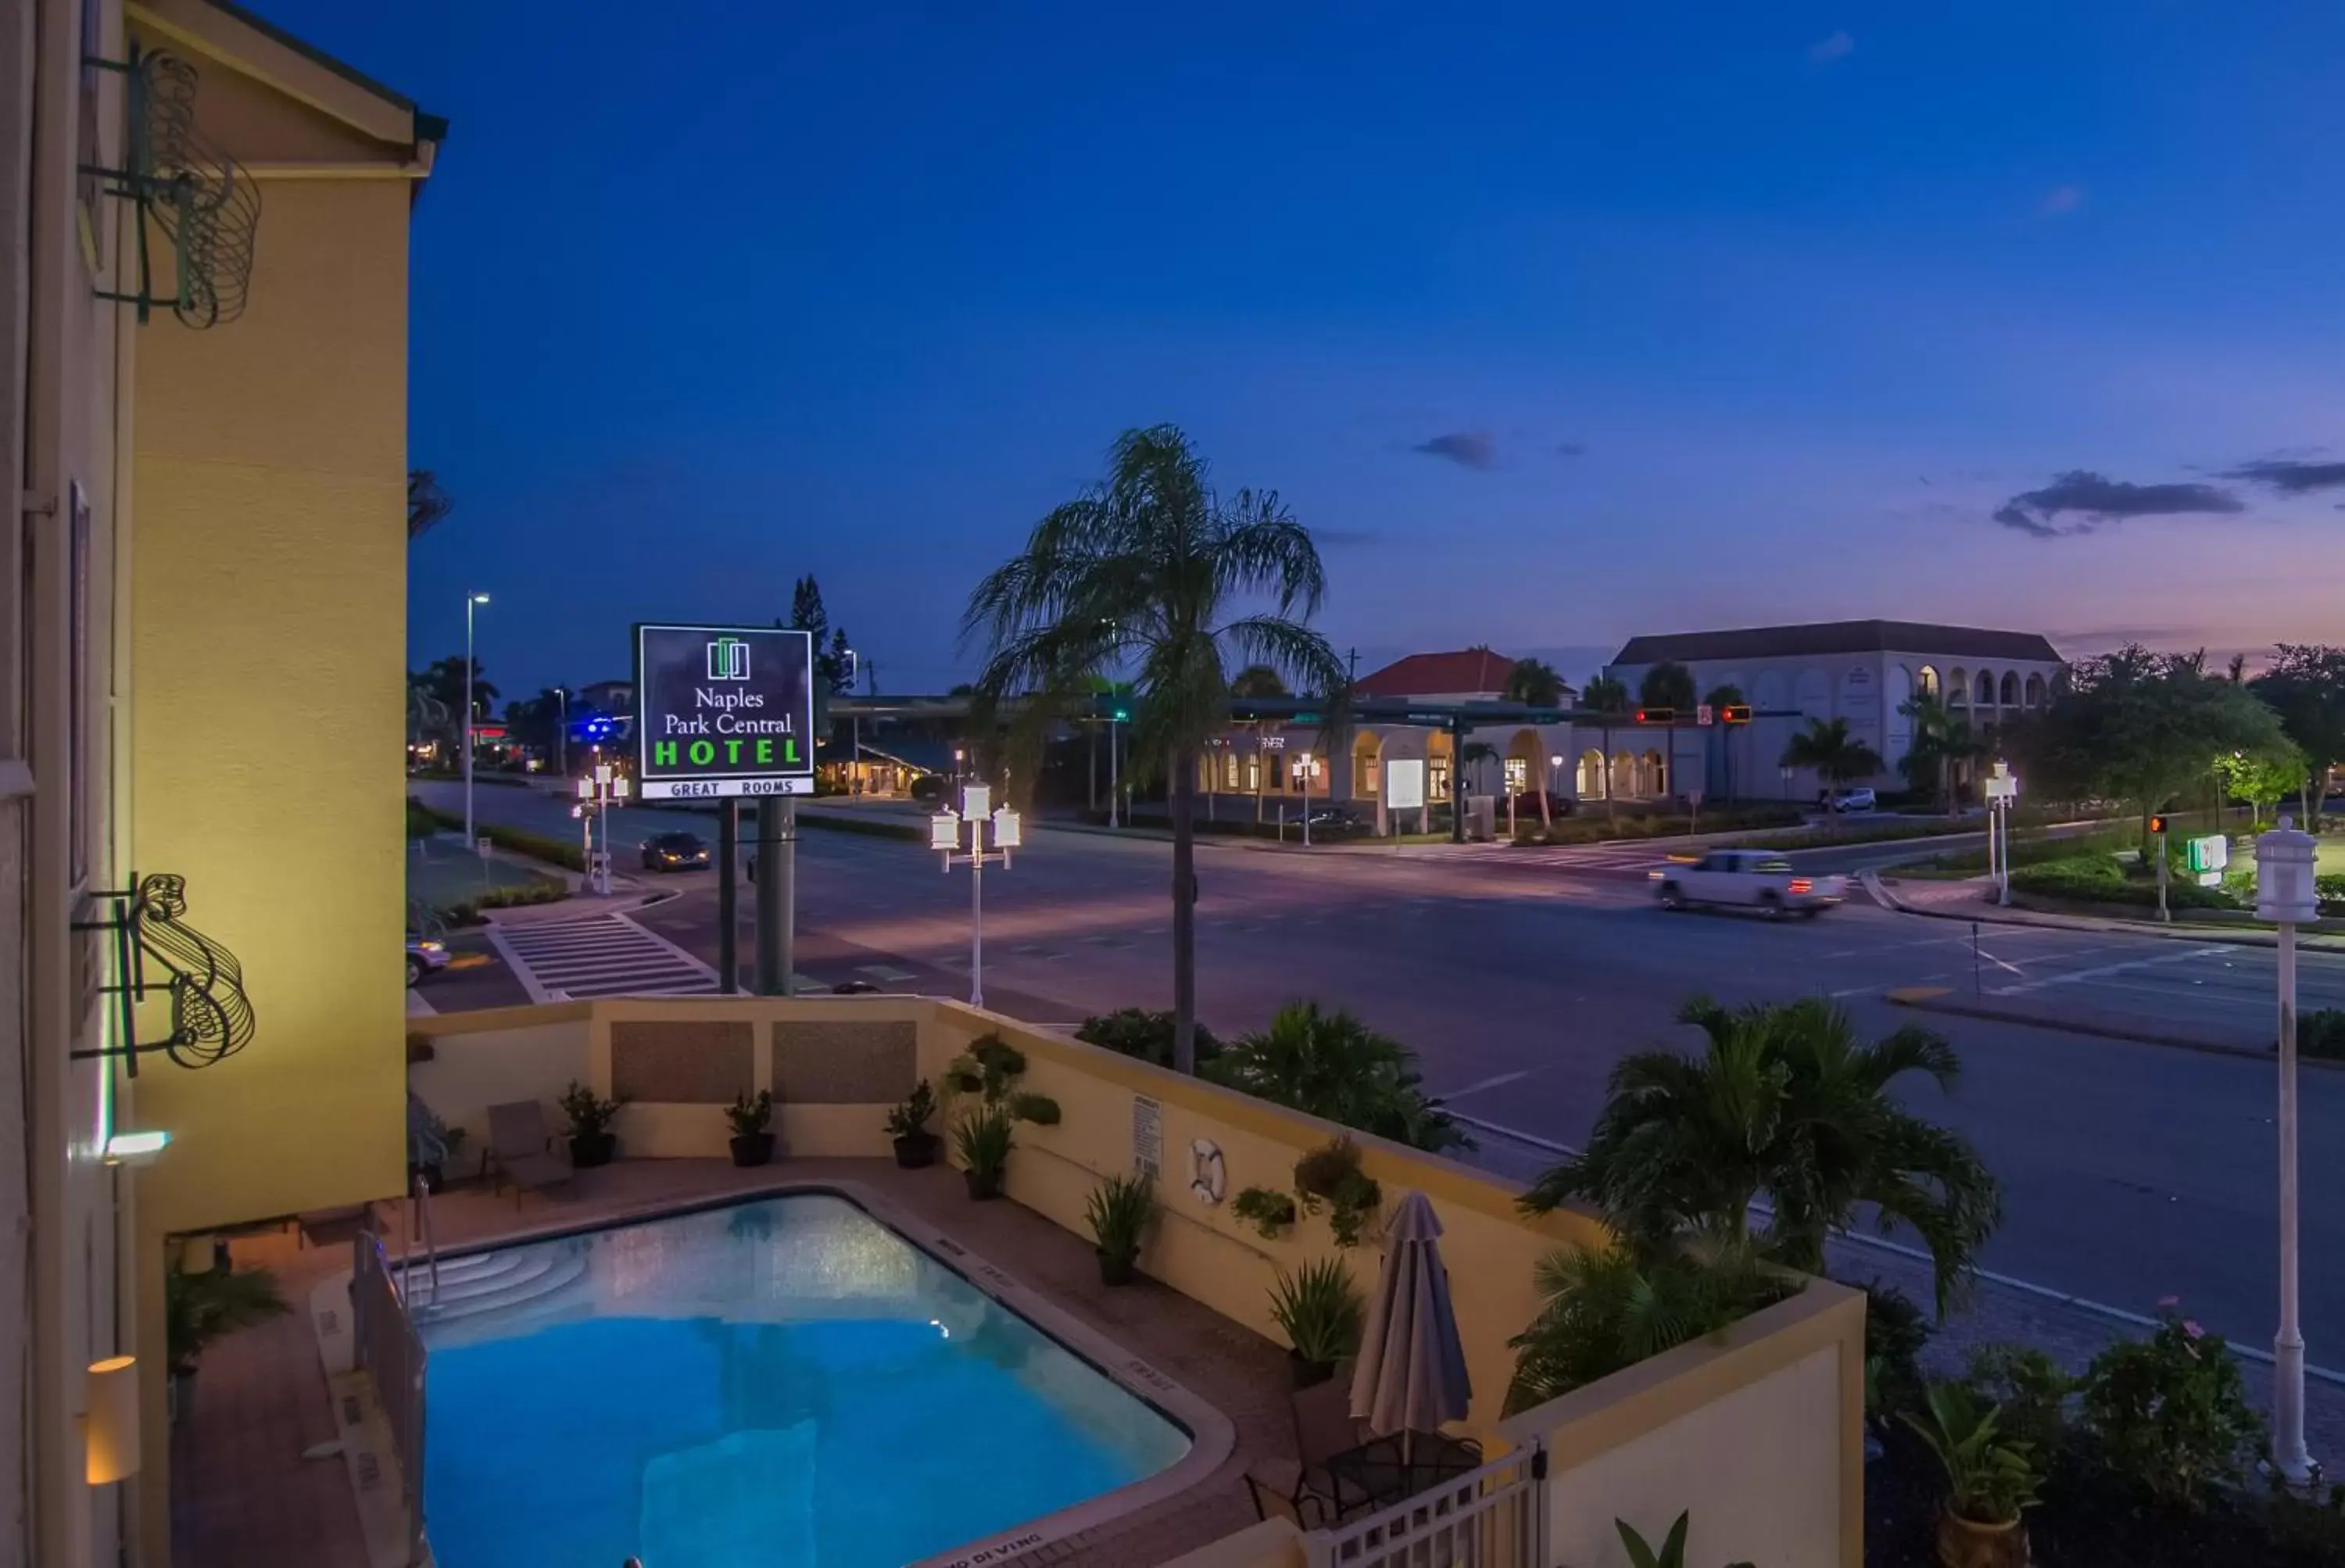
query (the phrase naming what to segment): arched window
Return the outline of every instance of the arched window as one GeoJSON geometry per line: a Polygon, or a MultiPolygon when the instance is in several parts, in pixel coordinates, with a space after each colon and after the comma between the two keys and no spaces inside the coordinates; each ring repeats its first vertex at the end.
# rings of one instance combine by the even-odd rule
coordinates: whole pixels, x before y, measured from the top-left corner
{"type": "Polygon", "coordinates": [[[1924,664],[1919,670],[1916,682],[1918,691],[1924,696],[1934,697],[1940,695],[1941,686],[1939,673],[1934,666],[1924,664]]]}
{"type": "Polygon", "coordinates": [[[1599,799],[1606,794],[1605,760],[1601,750],[1590,749],[1582,753],[1579,759],[1576,792],[1581,799],[1599,799]]]}
{"type": "Polygon", "coordinates": [[[1969,698],[1969,688],[1966,672],[1957,666],[1952,671],[1948,685],[1948,699],[1950,706],[1960,708],[1968,706],[1969,698]]]}
{"type": "Polygon", "coordinates": [[[2042,676],[2031,673],[2027,677],[2025,689],[2025,703],[2030,708],[2041,708],[2045,700],[2045,685],[2042,676]]]}
{"type": "Polygon", "coordinates": [[[2016,673],[2007,671],[2001,677],[1999,697],[2000,705],[2006,707],[2017,707],[2019,699],[2019,684],[2016,673]]]}
{"type": "Polygon", "coordinates": [[[1991,672],[1981,669],[1976,677],[1974,699],[1979,706],[1991,706],[1996,701],[1996,687],[1991,672]]]}

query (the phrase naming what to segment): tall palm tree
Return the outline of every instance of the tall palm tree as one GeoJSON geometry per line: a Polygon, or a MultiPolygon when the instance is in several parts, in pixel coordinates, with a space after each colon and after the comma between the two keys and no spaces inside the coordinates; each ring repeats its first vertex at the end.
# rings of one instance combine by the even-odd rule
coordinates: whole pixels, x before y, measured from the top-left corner
{"type": "Polygon", "coordinates": [[[1831,784],[1844,784],[1879,773],[1884,766],[1878,753],[1853,737],[1846,718],[1811,719],[1806,729],[1792,736],[1781,756],[1780,766],[1812,769],[1831,784]]]}
{"type": "Polygon", "coordinates": [[[1267,664],[1255,663],[1242,669],[1231,679],[1230,687],[1233,697],[1244,698],[1280,698],[1291,695],[1285,681],[1276,668],[1267,664]]]}
{"type": "Polygon", "coordinates": [[[1637,698],[1640,706],[1683,710],[1694,707],[1696,689],[1692,675],[1685,666],[1670,660],[1653,666],[1641,679],[1637,698]]]}
{"type": "Polygon", "coordinates": [[[1912,1025],[1869,1044],[1860,1041],[1845,1011],[1822,997],[1730,1009],[1697,994],[1680,1009],[1680,1020],[1702,1029],[1707,1045],[1699,1058],[1655,1049],[1624,1057],[1610,1076],[1608,1101],[1586,1149],[1546,1172],[1523,1197],[1525,1207],[1542,1212],[1570,1199],[1597,1204],[1622,1231],[1651,1243],[1693,1234],[1748,1241],[1750,1204],[1764,1196],[1773,1207],[1763,1247],[1789,1267],[1819,1271],[1827,1237],[1851,1228],[1862,1206],[1873,1206],[1880,1229],[1910,1225],[1931,1252],[1942,1308],[2001,1217],[2001,1190],[1966,1139],[1907,1112],[1893,1084],[1915,1073],[1952,1089],[1960,1063],[1943,1037],[1912,1025]]]}
{"type": "Polygon", "coordinates": [[[1954,810],[1955,769],[1959,765],[1978,759],[1985,751],[1968,718],[1947,707],[1937,696],[1921,692],[1899,706],[1899,711],[1912,721],[1913,738],[1904,766],[1909,782],[1920,788],[1924,778],[1939,798],[1942,809],[1951,816],[1954,810]]]}
{"type": "Polygon", "coordinates": [[[1625,684],[1615,678],[1599,675],[1591,677],[1582,688],[1579,707],[1599,713],[1603,751],[1600,771],[1608,821],[1615,819],[1614,791],[1612,787],[1611,717],[1618,715],[1626,715],[1629,707],[1629,695],[1625,684]]]}
{"type": "Polygon", "coordinates": [[[1345,667],[1322,634],[1305,624],[1325,597],[1325,571],[1310,535],[1272,491],[1221,495],[1209,484],[1206,463],[1175,426],[1128,430],[1112,446],[1106,480],[1037,523],[1022,552],[988,575],[973,592],[963,623],[963,637],[985,636],[990,650],[977,686],[981,707],[1025,699],[1012,736],[1026,750],[1038,752],[1046,728],[1098,671],[1129,670],[1136,694],[1132,755],[1136,771],[1168,774],[1172,833],[1174,1066],[1183,1073],[1195,1070],[1194,809],[1200,752],[1229,719],[1229,657],[1272,666],[1299,688],[1340,708],[1347,696],[1345,667]]]}
{"type": "Polygon", "coordinates": [[[1436,1152],[1473,1146],[1472,1141],[1441,1107],[1442,1103],[1423,1094],[1416,1054],[1403,1044],[1375,1032],[1344,1009],[1324,1013],[1316,1002],[1297,1002],[1282,1008],[1263,1032],[1243,1035],[1226,1044],[1206,1070],[1210,1079],[1253,1095],[1376,1135],[1436,1152]]]}
{"type": "Polygon", "coordinates": [[[1533,658],[1523,658],[1516,661],[1509,670],[1502,692],[1505,700],[1534,707],[1555,707],[1561,702],[1565,685],[1557,671],[1546,662],[1533,658]]]}

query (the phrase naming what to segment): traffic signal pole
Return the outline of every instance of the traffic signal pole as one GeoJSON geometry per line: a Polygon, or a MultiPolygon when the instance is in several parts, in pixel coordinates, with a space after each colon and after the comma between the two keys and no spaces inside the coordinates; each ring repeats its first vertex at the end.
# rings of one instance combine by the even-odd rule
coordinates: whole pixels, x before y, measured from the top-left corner
{"type": "Polygon", "coordinates": [[[729,797],[720,802],[718,823],[718,873],[717,891],[718,960],[721,992],[729,994],[739,991],[737,940],[739,837],[739,800],[729,797]]]}

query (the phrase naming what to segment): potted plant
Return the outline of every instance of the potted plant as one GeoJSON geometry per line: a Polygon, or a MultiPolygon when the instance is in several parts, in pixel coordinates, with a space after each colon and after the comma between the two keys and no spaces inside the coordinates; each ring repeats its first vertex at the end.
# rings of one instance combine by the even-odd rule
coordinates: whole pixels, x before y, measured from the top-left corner
{"type": "Polygon", "coordinates": [[[1271,1292],[1272,1316],[1290,1341],[1290,1364],[1295,1389],[1303,1389],[1329,1380],[1339,1361],[1355,1352],[1365,1322],[1365,1304],[1341,1259],[1330,1257],[1292,1272],[1278,1271],[1271,1292]]]}
{"type": "Polygon", "coordinates": [[[1094,1188],[1087,1202],[1086,1217],[1095,1237],[1095,1249],[1102,1284],[1112,1287],[1129,1284],[1133,1279],[1143,1235],[1158,1213],[1151,1178],[1143,1173],[1108,1177],[1094,1188]]]}
{"type": "Polygon", "coordinates": [[[1936,1539],[1936,1555],[1944,1568],[2025,1568],[2030,1560],[2029,1543],[2022,1521],[2023,1511],[2035,1504],[2043,1472],[2028,1443],[2005,1437],[1999,1430],[2000,1409],[1959,1383],[1934,1380],[1925,1390],[1925,1419],[1908,1412],[1903,1418],[1933,1451],[1947,1474],[1948,1492],[1941,1506],[1936,1539]]]}
{"type": "Polygon", "coordinates": [[[185,1420],[192,1408],[193,1380],[199,1359],[210,1344],[229,1332],[290,1311],[271,1272],[264,1268],[236,1269],[224,1266],[198,1274],[173,1268],[166,1276],[167,1366],[168,1370],[171,1420],[185,1420]]]}
{"type": "Polygon", "coordinates": [[[775,1135],[769,1130],[774,1108],[772,1092],[761,1089],[753,1096],[742,1093],[726,1111],[732,1131],[730,1152],[736,1167],[760,1167],[768,1163],[774,1151],[775,1135]]]}
{"type": "Polygon", "coordinates": [[[624,1101],[597,1096],[591,1089],[573,1080],[557,1102],[570,1122],[569,1146],[574,1169],[587,1169],[607,1165],[614,1155],[615,1135],[609,1127],[624,1101]]]}
{"type": "Polygon", "coordinates": [[[929,1125],[936,1112],[936,1097],[928,1079],[920,1079],[908,1097],[888,1112],[885,1126],[892,1138],[896,1160],[900,1168],[923,1169],[933,1163],[939,1141],[929,1125]]]}
{"type": "Polygon", "coordinates": [[[1232,1214],[1236,1219],[1254,1225],[1264,1239],[1274,1239],[1295,1221],[1297,1213],[1294,1198],[1288,1193],[1260,1187],[1247,1187],[1238,1194],[1232,1206],[1232,1214]]]}
{"type": "MultiPolygon", "coordinates": [[[[1654,1548],[1636,1530],[1624,1521],[1616,1518],[1615,1525],[1632,1568],[1686,1568],[1686,1543],[1690,1513],[1681,1511],[1659,1549],[1654,1548]]],[[[1726,1568],[1753,1568],[1752,1564],[1744,1562],[1728,1564],[1726,1568]]]]}
{"type": "Polygon", "coordinates": [[[1340,1136],[1302,1156],[1294,1168],[1295,1186],[1308,1212],[1317,1213],[1323,1203],[1328,1207],[1330,1231],[1338,1247],[1347,1249],[1358,1245],[1367,1221],[1381,1205],[1381,1186],[1363,1170],[1358,1146],[1347,1135],[1340,1136]]]}
{"type": "Polygon", "coordinates": [[[963,1173],[969,1198],[980,1202],[999,1196],[1003,1171],[1014,1145],[1013,1122],[1007,1109],[991,1105],[961,1117],[954,1128],[955,1145],[964,1167],[963,1173]]]}
{"type": "Polygon", "coordinates": [[[442,1187],[445,1164],[452,1158],[459,1133],[451,1131],[442,1119],[411,1089],[407,1102],[407,1145],[408,1185],[411,1192],[420,1179],[428,1192],[436,1195],[442,1187]]]}

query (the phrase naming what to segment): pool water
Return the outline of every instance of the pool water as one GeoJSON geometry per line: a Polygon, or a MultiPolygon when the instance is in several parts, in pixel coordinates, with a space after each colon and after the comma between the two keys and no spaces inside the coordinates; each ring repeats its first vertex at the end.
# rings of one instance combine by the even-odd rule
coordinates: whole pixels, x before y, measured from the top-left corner
{"type": "Polygon", "coordinates": [[[853,1204],[828,1194],[799,1194],[452,1260],[443,1268],[441,1303],[426,1309],[426,1527],[440,1568],[614,1568],[632,1554],[650,1568],[891,1568],[978,1541],[1165,1470],[1188,1451],[1187,1432],[853,1204]]]}

